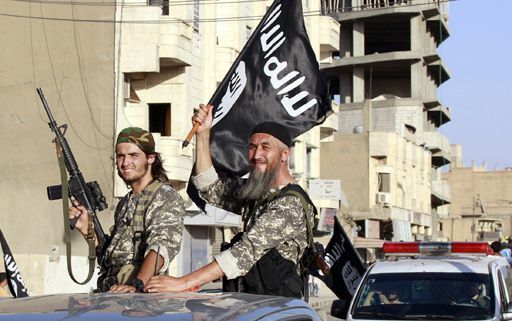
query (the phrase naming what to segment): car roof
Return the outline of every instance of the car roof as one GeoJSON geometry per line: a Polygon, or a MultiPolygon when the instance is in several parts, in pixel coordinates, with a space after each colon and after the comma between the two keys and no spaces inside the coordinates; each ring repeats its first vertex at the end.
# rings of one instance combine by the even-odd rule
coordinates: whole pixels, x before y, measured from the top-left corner
{"type": "Polygon", "coordinates": [[[39,320],[120,320],[126,318],[141,318],[150,316],[157,320],[191,320],[193,316],[201,316],[203,320],[255,320],[273,313],[283,313],[290,316],[301,314],[313,315],[312,320],[321,320],[311,307],[306,303],[299,299],[238,293],[142,293],[120,294],[109,293],[87,294],[58,294],[12,299],[0,299],[0,319],[39,320]]]}
{"type": "Polygon", "coordinates": [[[374,264],[371,270],[371,274],[390,273],[414,273],[431,272],[454,273],[468,273],[489,274],[489,263],[494,262],[501,266],[509,266],[505,258],[497,256],[427,256],[405,257],[392,260],[379,261],[374,264]]]}

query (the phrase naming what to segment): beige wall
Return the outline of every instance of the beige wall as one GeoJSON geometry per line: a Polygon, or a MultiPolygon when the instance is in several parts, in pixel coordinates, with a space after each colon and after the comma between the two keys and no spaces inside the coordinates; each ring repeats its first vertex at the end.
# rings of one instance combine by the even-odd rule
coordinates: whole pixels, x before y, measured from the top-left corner
{"type": "MultiPolygon", "coordinates": [[[[444,174],[442,178],[448,181],[452,191],[452,202],[450,206],[450,219],[455,219],[459,225],[461,216],[476,214],[476,221],[486,218],[495,218],[503,227],[503,236],[512,236],[512,226],[511,222],[512,212],[512,170],[490,171],[469,167],[467,168],[452,168],[449,172],[444,174]],[[480,198],[486,210],[486,216],[483,216],[477,199],[480,198]]],[[[472,218],[465,218],[465,228],[460,228],[450,229],[451,220],[442,220],[447,227],[443,229],[445,235],[455,240],[464,240],[472,233],[471,226],[474,223],[472,218]]]]}
{"type": "Polygon", "coordinates": [[[369,188],[369,178],[368,135],[334,135],[334,142],[321,143],[321,150],[320,173],[322,179],[340,179],[342,188],[346,195],[348,200],[348,212],[365,212],[369,211],[370,205],[369,188]]]}
{"type": "MultiPolygon", "coordinates": [[[[0,85],[0,130],[2,138],[3,158],[0,174],[0,226],[10,246],[31,294],[44,293],[49,282],[61,285],[59,291],[77,289],[66,275],[65,265],[46,276],[45,272],[50,265],[64,261],[63,222],[61,202],[47,200],[46,186],[60,183],[59,171],[47,117],[35,89],[41,87],[59,125],[64,123],[68,125],[66,136],[86,181],[98,180],[109,205],[113,205],[112,198],[112,156],[114,113],[114,23],[114,7],[97,5],[79,6],[62,3],[47,4],[36,2],[3,1],[0,22],[2,49],[0,53],[1,74],[0,85]],[[101,20],[106,22],[91,22],[89,20],[101,20]]],[[[84,255],[88,252],[81,236],[75,235],[73,239],[73,254],[84,255]]],[[[85,278],[87,266],[80,261],[75,267],[79,279],[85,278]]],[[[107,229],[112,219],[109,210],[98,214],[107,229]]]]}

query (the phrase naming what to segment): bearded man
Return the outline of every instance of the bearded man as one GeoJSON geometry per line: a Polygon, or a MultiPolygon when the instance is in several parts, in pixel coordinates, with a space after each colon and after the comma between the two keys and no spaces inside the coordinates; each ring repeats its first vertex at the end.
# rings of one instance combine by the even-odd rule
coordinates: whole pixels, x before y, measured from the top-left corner
{"type": "Polygon", "coordinates": [[[214,261],[197,270],[179,278],[160,276],[153,277],[148,284],[148,292],[180,291],[195,289],[208,282],[225,277],[224,290],[260,294],[294,297],[302,297],[305,284],[299,262],[306,248],[312,241],[311,227],[313,224],[315,209],[306,193],[298,186],[289,171],[287,163],[291,154],[292,139],[286,127],[278,123],[268,122],[259,124],[253,128],[248,147],[248,158],[250,165],[250,175],[245,183],[241,178],[220,180],[212,164],[209,144],[212,121],[212,109],[202,105],[192,119],[194,123],[200,124],[196,132],[196,170],[193,182],[203,199],[213,205],[242,215],[243,231],[235,236],[231,242],[229,248],[214,257],[214,261]]]}

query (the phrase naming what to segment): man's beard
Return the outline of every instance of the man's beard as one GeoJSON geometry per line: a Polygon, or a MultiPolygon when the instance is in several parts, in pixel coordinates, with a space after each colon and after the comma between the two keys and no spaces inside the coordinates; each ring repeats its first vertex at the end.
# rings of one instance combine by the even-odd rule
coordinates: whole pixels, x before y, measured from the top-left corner
{"type": "Polygon", "coordinates": [[[278,167],[274,168],[269,168],[263,172],[260,172],[257,168],[253,167],[248,178],[246,182],[238,192],[238,197],[245,200],[257,200],[261,198],[271,189],[278,172],[278,167]]]}

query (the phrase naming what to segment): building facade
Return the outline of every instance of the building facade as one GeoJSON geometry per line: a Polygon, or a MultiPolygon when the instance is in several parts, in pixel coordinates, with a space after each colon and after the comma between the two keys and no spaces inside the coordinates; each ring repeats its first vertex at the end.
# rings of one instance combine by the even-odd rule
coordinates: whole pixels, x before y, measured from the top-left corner
{"type": "MultiPolygon", "coordinates": [[[[74,284],[67,276],[61,205],[58,201],[48,202],[44,190],[47,185],[59,184],[59,174],[46,117],[35,91],[35,87],[43,87],[48,101],[54,108],[54,116],[58,123],[68,123],[67,137],[86,180],[98,180],[110,208],[98,214],[105,230],[113,223],[113,212],[116,202],[129,190],[118,177],[113,164],[114,142],[117,133],[126,126],[138,126],[149,129],[155,136],[157,149],[163,156],[164,164],[173,185],[185,199],[188,206],[181,252],[171,265],[170,275],[182,275],[206,264],[219,249],[220,242],[230,238],[230,227],[239,225],[239,217],[214,208],[202,212],[187,198],[186,188],[194,160],[194,142],[182,150],[181,144],[191,127],[191,118],[195,107],[208,101],[272,1],[254,2],[240,1],[190,2],[183,4],[161,1],[128,0],[112,2],[107,5],[100,0],[89,1],[87,5],[54,2],[38,3],[9,1],[3,10],[9,15],[0,17],[0,23],[6,32],[2,36],[9,47],[1,53],[6,72],[2,82],[2,132],[9,142],[21,138],[21,144],[6,144],[7,157],[2,188],[5,196],[0,203],[3,230],[31,294],[87,291],[95,285],[95,280],[84,286],[74,284]],[[27,228],[24,234],[18,233],[20,226],[27,228]],[[26,202],[27,195],[31,195],[31,203],[26,202]],[[32,107],[19,110],[19,105],[32,107]]],[[[298,182],[306,188],[308,180],[320,178],[320,141],[329,141],[338,127],[337,115],[333,114],[328,120],[295,140],[290,166],[298,182]]],[[[332,52],[339,50],[339,23],[331,17],[320,15],[321,1],[303,1],[306,27],[314,50],[320,61],[331,61],[332,52]]],[[[87,274],[87,249],[81,237],[73,234],[73,270],[79,280],[87,274]]],[[[320,197],[314,200],[321,206],[337,207],[320,197]]]]}
{"type": "Polygon", "coordinates": [[[465,167],[462,161],[462,147],[458,145],[452,145],[453,160],[449,171],[443,174],[443,178],[448,182],[452,190],[453,198],[449,208],[449,216],[441,220],[442,226],[441,231],[446,239],[457,241],[486,241],[491,242],[500,239],[505,240],[512,236],[512,168],[488,170],[486,164],[479,166],[473,164],[469,167],[465,167]]]}
{"type": "Polygon", "coordinates": [[[436,130],[450,119],[450,111],[437,99],[437,88],[450,77],[437,52],[437,48],[448,36],[446,3],[437,1],[391,1],[349,0],[336,3],[325,1],[323,9],[337,19],[341,27],[339,54],[329,63],[321,64],[329,78],[334,96],[340,103],[339,120],[340,129],[331,148],[327,142],[322,147],[322,175],[338,176],[345,191],[353,189],[352,196],[348,196],[350,221],[355,221],[354,227],[362,239],[356,241],[356,246],[366,247],[379,246],[380,242],[372,243],[370,239],[418,240],[438,238],[438,217],[445,215],[445,207],[451,200],[449,186],[440,179],[439,168],[450,162],[450,147],[447,139],[436,130]],[[323,164],[333,163],[346,151],[351,151],[352,164],[358,168],[357,172],[350,166],[342,166],[335,173],[323,164]],[[355,158],[361,161],[353,164],[355,158]]]}

